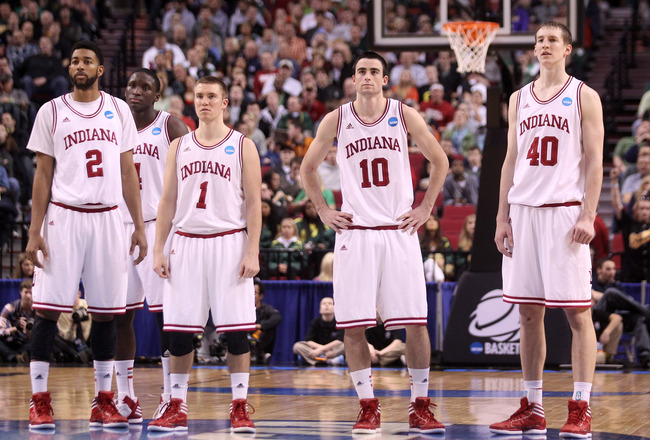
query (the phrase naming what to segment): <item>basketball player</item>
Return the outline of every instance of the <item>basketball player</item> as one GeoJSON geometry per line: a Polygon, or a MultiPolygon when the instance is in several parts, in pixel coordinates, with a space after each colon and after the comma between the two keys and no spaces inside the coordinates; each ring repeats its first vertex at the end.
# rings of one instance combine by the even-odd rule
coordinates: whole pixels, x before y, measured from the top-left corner
{"type": "MultiPolygon", "coordinates": [[[[154,110],[153,106],[160,96],[160,81],[153,70],[139,68],[131,76],[127,84],[125,96],[138,130],[140,145],[134,149],[133,157],[140,181],[140,190],[147,243],[155,242],[155,222],[158,205],[162,192],[165,161],[171,140],[178,138],[188,132],[187,126],[179,119],[166,112],[154,110]]],[[[118,394],[117,407],[121,414],[127,418],[130,423],[142,423],[141,407],[134,391],[133,380],[133,371],[135,352],[135,335],[133,324],[135,310],[143,307],[144,299],[146,295],[149,310],[155,313],[160,332],[164,386],[160,401],[161,407],[169,401],[170,391],[169,379],[168,334],[162,331],[162,302],[163,280],[152,270],[153,259],[150,253],[141,264],[131,267],[128,271],[128,283],[125,315],[116,315],[118,341],[115,359],[115,369],[118,394]]],[[[126,237],[132,234],[134,226],[123,204],[121,206],[126,237]]]]}
{"type": "Polygon", "coordinates": [[[591,269],[589,244],[595,234],[593,226],[601,187],[604,129],[601,103],[598,94],[582,82],[566,73],[565,62],[572,49],[572,37],[566,25],[555,22],[546,22],[537,30],[534,50],[541,67],[539,78],[511,95],[509,109],[508,149],[502,170],[495,238],[496,245],[503,256],[503,297],[505,302],[519,304],[521,332],[521,358],[525,389],[520,408],[507,420],[490,426],[491,432],[499,434],[541,434],[547,432],[542,401],[542,374],[546,351],[544,325],[545,307],[560,307],[564,309],[573,334],[572,353],[574,392],[568,403],[569,413],[567,421],[560,431],[560,437],[586,438],[590,436],[591,418],[589,403],[596,358],[596,338],[591,316],[591,269]]]}
{"type": "Polygon", "coordinates": [[[227,360],[230,373],[233,397],[230,409],[231,432],[254,433],[255,429],[248,412],[247,395],[250,365],[250,356],[247,332],[255,329],[255,313],[253,277],[259,270],[259,239],[261,231],[261,177],[260,160],[254,143],[223,123],[223,112],[228,104],[226,85],[217,77],[207,76],[199,79],[194,87],[195,107],[200,121],[197,130],[172,142],[167,159],[162,196],[158,210],[154,251],[154,270],[165,279],[163,303],[164,330],[170,332],[170,361],[171,399],[163,415],[149,424],[150,431],[187,431],[187,407],[186,398],[189,375],[193,360],[192,334],[203,332],[211,308],[216,331],[226,333],[228,352],[227,360]],[[164,251],[166,241],[172,231],[168,253],[164,251]]]}
{"type": "Polygon", "coordinates": [[[37,316],[33,327],[30,370],[33,393],[30,405],[30,428],[54,428],[54,423],[47,384],[50,359],[59,313],[71,311],[77,297],[80,276],[84,283],[88,308],[93,320],[91,338],[94,355],[96,394],[92,404],[90,425],[97,427],[128,427],[127,419],[120,415],[113,401],[111,387],[116,341],[116,328],[113,316],[125,312],[127,273],[127,262],[121,214],[117,207],[121,200],[125,201],[134,225],[130,249],[131,254],[139,247],[138,256],[132,264],[139,264],[148,252],[141,209],[138,176],[133,162],[132,151],[139,143],[136,128],[127,104],[99,90],[98,79],[103,73],[103,56],[99,47],[92,42],[80,41],[74,45],[68,70],[74,88],[72,93],[63,95],[45,104],[38,112],[27,148],[36,152],[37,164],[33,189],[32,218],[26,252],[35,265],[33,296],[37,316]]]}
{"type": "Polygon", "coordinates": [[[410,430],[426,433],[443,433],[444,425],[437,421],[429,409],[428,384],[430,357],[430,343],[427,331],[427,307],[424,274],[416,231],[428,219],[447,172],[449,161],[425,122],[414,109],[383,96],[382,89],[388,82],[386,61],[375,52],[364,52],[355,61],[353,80],[357,91],[356,100],[342,106],[325,116],[302,164],[301,174],[307,193],[324,223],[337,232],[334,262],[334,296],[337,327],[345,329],[345,350],[352,380],[360,399],[361,410],[352,433],[373,433],[380,430],[380,407],[372,388],[370,355],[364,329],[377,325],[376,314],[381,316],[387,330],[406,328],[406,355],[411,381],[411,401],[409,407],[410,430]],[[338,143],[337,161],[339,165],[343,203],[341,212],[328,208],[321,193],[317,169],[336,139],[338,143]],[[408,133],[432,165],[430,185],[420,206],[412,210],[413,195],[408,154],[408,133]]]}

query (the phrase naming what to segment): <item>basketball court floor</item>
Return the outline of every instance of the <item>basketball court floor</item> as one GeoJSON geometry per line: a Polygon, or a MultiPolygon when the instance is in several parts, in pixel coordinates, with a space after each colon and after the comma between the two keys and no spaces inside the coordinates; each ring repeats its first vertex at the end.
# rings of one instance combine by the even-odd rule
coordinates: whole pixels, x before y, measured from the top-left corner
{"type": "MultiPolygon", "coordinates": [[[[92,367],[51,367],[49,381],[57,427],[53,432],[31,432],[28,428],[28,403],[31,392],[28,366],[12,367],[0,367],[0,439],[56,440],[61,439],[128,440],[155,438],[186,439],[323,439],[332,440],[353,438],[351,429],[358,412],[357,398],[346,367],[309,368],[279,367],[254,368],[251,372],[249,402],[256,410],[252,416],[258,430],[255,435],[236,435],[229,432],[228,410],[231,397],[229,375],[224,367],[198,366],[193,369],[190,378],[188,400],[190,421],[188,433],[148,433],[146,426],[158,404],[161,374],[159,368],[143,367],[135,369],[135,390],[141,402],[145,423],[122,430],[90,430],[88,424],[94,389],[92,367]]],[[[427,436],[408,433],[408,375],[406,369],[373,369],[375,392],[382,405],[382,434],[353,436],[366,439],[414,439],[418,438],[473,439],[559,439],[559,431],[566,418],[567,401],[573,388],[570,371],[546,371],[544,379],[544,402],[549,432],[541,436],[492,436],[487,428],[489,424],[506,418],[518,408],[521,391],[521,372],[509,370],[448,369],[431,373],[430,396],[437,407],[434,411],[437,418],[448,426],[445,434],[427,436]]],[[[593,419],[593,439],[626,440],[650,438],[650,372],[612,371],[597,371],[591,400],[593,419]]]]}

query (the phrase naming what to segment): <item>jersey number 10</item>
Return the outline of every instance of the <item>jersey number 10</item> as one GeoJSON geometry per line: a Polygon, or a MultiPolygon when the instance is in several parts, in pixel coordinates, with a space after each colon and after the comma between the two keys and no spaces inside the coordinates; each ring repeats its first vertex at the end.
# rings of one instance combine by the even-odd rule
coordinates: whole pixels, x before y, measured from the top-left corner
{"type": "Polygon", "coordinates": [[[372,186],[382,187],[387,186],[390,182],[388,166],[388,160],[382,157],[373,159],[370,163],[370,168],[368,165],[368,159],[363,159],[359,164],[362,171],[362,177],[361,188],[369,188],[372,186]]]}

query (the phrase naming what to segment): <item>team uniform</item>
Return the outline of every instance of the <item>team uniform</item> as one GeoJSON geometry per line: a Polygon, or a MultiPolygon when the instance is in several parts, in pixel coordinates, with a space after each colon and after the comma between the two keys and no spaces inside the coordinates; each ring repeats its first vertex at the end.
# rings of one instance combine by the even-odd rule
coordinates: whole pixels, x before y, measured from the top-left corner
{"type": "Polygon", "coordinates": [[[123,198],[122,192],[120,154],[138,146],[139,142],[134,121],[126,103],[100,91],[100,98],[92,102],[77,102],[72,99],[72,94],[66,94],[47,103],[38,112],[27,148],[53,157],[55,164],[51,189],[51,199],[43,221],[42,234],[50,256],[49,261],[41,257],[43,268],[35,268],[33,293],[34,308],[66,312],[70,311],[77,297],[80,276],[84,283],[89,313],[124,313],[125,307],[127,264],[122,219],[117,206],[123,198]]]}
{"type": "MultiPolygon", "coordinates": [[[[171,142],[168,131],[168,121],[171,115],[163,111],[159,111],[155,119],[146,127],[137,132],[141,143],[133,152],[133,158],[140,181],[140,189],[143,217],[145,224],[145,232],[148,243],[155,243],[155,223],[159,201],[161,200],[166,157],[171,142]]],[[[164,281],[152,270],[153,264],[153,256],[150,252],[140,264],[133,266],[132,262],[137,258],[137,254],[126,258],[132,261],[128,270],[128,283],[126,303],[127,310],[142,308],[146,297],[149,310],[153,312],[162,312],[163,289],[164,281]]],[[[128,244],[134,231],[134,225],[125,203],[120,203],[124,225],[124,238],[128,244]]]]}
{"type": "Polygon", "coordinates": [[[239,267],[245,255],[247,243],[246,224],[246,210],[242,180],[242,152],[244,135],[232,129],[225,138],[214,146],[201,145],[193,132],[180,138],[176,154],[178,190],[176,212],[173,223],[169,255],[170,278],[165,280],[163,305],[164,321],[164,330],[195,333],[202,332],[211,308],[216,332],[237,331],[250,331],[255,329],[254,287],[252,278],[239,278],[239,267]]]}
{"type": "Polygon", "coordinates": [[[582,139],[580,91],[584,83],[570,76],[563,88],[555,96],[544,102],[535,95],[532,83],[521,89],[517,101],[517,159],[514,170],[513,185],[508,194],[508,198],[514,245],[511,258],[503,257],[503,275],[504,301],[521,304],[532,304],[550,307],[589,307],[591,303],[591,266],[589,245],[570,242],[570,231],[581,215],[585,191],[585,165],[582,139]],[[551,240],[550,237],[564,237],[560,240],[551,240]]]}
{"type": "Polygon", "coordinates": [[[407,129],[399,100],[387,99],[383,115],[372,123],[365,123],[356,113],[351,102],[340,107],[337,132],[338,145],[337,160],[340,168],[341,188],[343,198],[342,211],[352,214],[354,225],[336,236],[334,267],[334,289],[335,311],[338,328],[367,327],[376,325],[376,312],[380,314],[387,329],[391,330],[410,325],[427,325],[427,309],[424,272],[422,264],[414,264],[421,259],[418,237],[398,230],[397,218],[411,210],[413,195],[408,150],[407,129]]]}

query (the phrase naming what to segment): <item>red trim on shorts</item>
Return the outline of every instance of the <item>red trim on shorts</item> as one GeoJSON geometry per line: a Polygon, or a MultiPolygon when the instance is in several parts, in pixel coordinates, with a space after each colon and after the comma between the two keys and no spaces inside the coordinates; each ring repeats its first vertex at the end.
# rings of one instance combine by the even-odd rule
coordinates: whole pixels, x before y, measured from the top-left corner
{"type": "Polygon", "coordinates": [[[203,333],[204,329],[202,326],[194,326],[175,324],[164,324],[163,331],[171,332],[172,331],[186,333],[203,333]]]}
{"type": "Polygon", "coordinates": [[[534,298],[518,297],[503,295],[504,302],[521,305],[528,305],[526,304],[544,306],[548,308],[587,308],[591,306],[591,300],[549,300],[542,298],[534,298]]]}
{"type": "Polygon", "coordinates": [[[544,204],[537,207],[541,208],[547,208],[562,207],[577,206],[582,205],[582,202],[578,201],[569,201],[571,202],[558,203],[554,203],[544,204]]]}
{"type": "Polygon", "coordinates": [[[412,318],[395,318],[384,321],[384,328],[388,329],[392,327],[411,325],[427,325],[427,317],[414,317],[412,318]]]}
{"type": "Polygon", "coordinates": [[[231,235],[237,233],[242,232],[246,229],[243,228],[239,229],[222,232],[213,234],[201,235],[203,234],[194,234],[181,231],[176,231],[175,233],[182,236],[193,238],[201,238],[205,239],[218,237],[222,236],[231,235]]]}
{"type": "Polygon", "coordinates": [[[351,226],[347,226],[349,227],[346,229],[353,230],[398,230],[400,225],[373,226],[375,227],[365,226],[360,226],[355,225],[351,226]]]}
{"type": "Polygon", "coordinates": [[[88,308],[88,312],[90,313],[99,314],[124,314],[127,312],[126,311],[125,307],[94,307],[89,306],[88,308]]]}
{"type": "Polygon", "coordinates": [[[366,318],[368,319],[363,319],[348,321],[337,321],[336,326],[337,329],[353,328],[360,327],[369,327],[376,326],[377,324],[376,318],[366,318]]]}
{"type": "Polygon", "coordinates": [[[33,302],[32,308],[35,309],[39,309],[56,311],[61,312],[72,312],[73,308],[73,305],[68,306],[66,305],[60,305],[49,303],[47,303],[33,302]]]}
{"type": "Polygon", "coordinates": [[[126,310],[131,310],[142,309],[144,306],[144,301],[141,301],[141,302],[129,304],[126,305],[126,310]]]}
{"type": "Polygon", "coordinates": [[[157,304],[153,305],[148,305],[148,308],[150,312],[161,312],[163,311],[163,307],[162,304],[157,304]]]}
{"type": "Polygon", "coordinates": [[[256,325],[253,321],[253,323],[231,324],[230,325],[216,326],[215,329],[216,332],[223,332],[246,331],[251,331],[256,329],[256,325]]]}
{"type": "MultiPolygon", "coordinates": [[[[74,211],[78,212],[89,213],[96,213],[105,212],[117,209],[117,205],[108,207],[102,207],[91,209],[93,208],[82,208],[65,204],[58,202],[51,201],[51,203],[57,206],[74,211]]],[[[91,203],[87,205],[92,206],[91,203]]]]}

